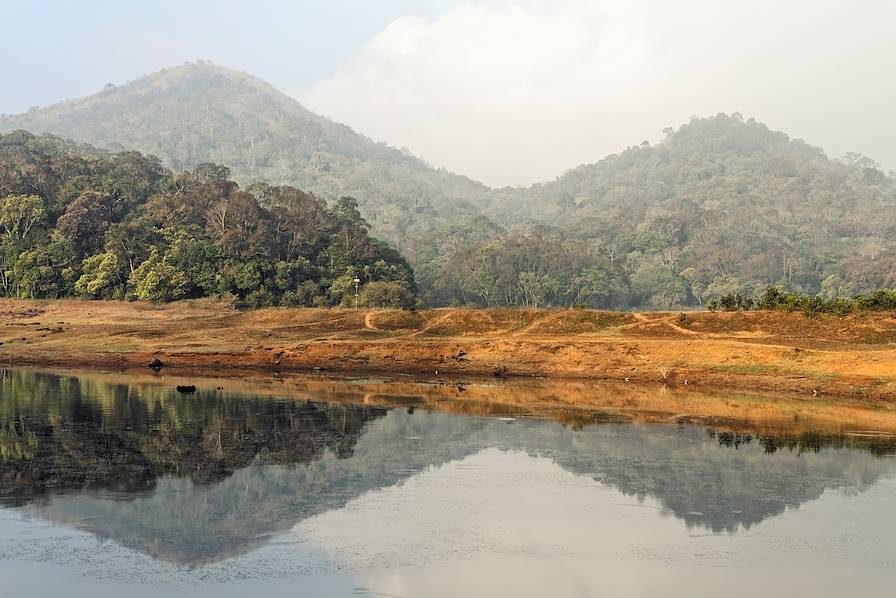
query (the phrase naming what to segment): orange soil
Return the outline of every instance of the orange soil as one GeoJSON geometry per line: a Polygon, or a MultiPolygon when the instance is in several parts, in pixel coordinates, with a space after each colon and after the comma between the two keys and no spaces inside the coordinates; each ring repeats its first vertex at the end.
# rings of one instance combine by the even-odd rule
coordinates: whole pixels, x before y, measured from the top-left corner
{"type": "Polygon", "coordinates": [[[0,364],[15,365],[115,368],[143,367],[156,356],[170,369],[217,371],[271,370],[284,372],[323,369],[336,371],[441,376],[505,375],[627,380],[675,385],[707,385],[792,391],[811,396],[838,395],[876,401],[896,399],[896,314],[874,313],[844,317],[822,316],[815,318],[781,312],[713,313],[706,312],[637,314],[591,311],[441,309],[413,312],[381,310],[273,309],[238,311],[223,303],[203,300],[164,305],[116,302],[0,300],[0,364]]]}

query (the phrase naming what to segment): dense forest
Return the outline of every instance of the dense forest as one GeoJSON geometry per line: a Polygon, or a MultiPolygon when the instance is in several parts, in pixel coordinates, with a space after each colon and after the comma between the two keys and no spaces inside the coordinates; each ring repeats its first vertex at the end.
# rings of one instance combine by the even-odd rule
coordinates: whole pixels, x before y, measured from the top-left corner
{"type": "Polygon", "coordinates": [[[323,200],[292,187],[255,184],[243,190],[229,178],[228,168],[202,163],[192,170],[172,174],[156,158],[131,151],[110,154],[48,135],[37,137],[23,130],[0,136],[0,295],[39,298],[75,297],[161,301],[216,296],[247,306],[286,305],[337,305],[355,303],[355,278],[360,280],[360,304],[408,308],[415,303],[416,285],[411,267],[395,249],[371,236],[353,198],[341,196],[330,208],[323,200]]]}
{"type": "Polygon", "coordinates": [[[677,129],[669,128],[660,144],[642,143],[590,165],[583,165],[550,182],[526,188],[490,189],[466,178],[432,168],[405,152],[380,144],[309,111],[290,98],[251,76],[208,64],[193,64],[166,70],[89,97],[14,116],[0,117],[0,129],[24,128],[55,133],[115,150],[131,148],[158,156],[163,165],[177,172],[212,162],[226,164],[235,180],[250,190],[260,182],[295,185],[336,206],[341,196],[358,197],[357,210],[371,225],[370,233],[392,243],[414,268],[422,296],[431,305],[642,307],[706,306],[711,299],[736,294],[757,299],[768,288],[829,299],[848,297],[895,285],[896,179],[865,157],[854,155],[832,161],[819,149],[736,114],[694,119],[677,129]]]}
{"type": "Polygon", "coordinates": [[[896,285],[896,180],[868,159],[854,154],[838,161],[828,159],[822,151],[736,114],[693,120],[677,130],[667,129],[665,141],[654,146],[644,143],[592,165],[580,167],[552,182],[525,189],[498,189],[481,202],[483,225],[467,232],[472,238],[454,242],[459,233],[447,230],[439,244],[445,251],[417,267],[436,303],[462,302],[483,305],[643,307],[707,306],[712,299],[737,295],[758,299],[770,287],[827,300],[844,299],[896,285]]]}

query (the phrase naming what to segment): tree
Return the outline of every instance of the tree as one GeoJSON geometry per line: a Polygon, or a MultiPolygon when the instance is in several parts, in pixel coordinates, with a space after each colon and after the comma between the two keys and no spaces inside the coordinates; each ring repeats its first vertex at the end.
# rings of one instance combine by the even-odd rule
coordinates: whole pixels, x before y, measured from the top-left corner
{"type": "Polygon", "coordinates": [[[687,298],[686,285],[682,279],[661,266],[654,266],[638,270],[631,279],[636,291],[646,297],[650,305],[667,309],[680,304],[687,298]]]}
{"type": "Polygon", "coordinates": [[[84,192],[66,208],[65,212],[59,219],[56,227],[62,236],[73,242],[78,251],[83,255],[88,255],[97,251],[102,247],[105,232],[110,224],[110,212],[113,199],[110,195],[96,192],[84,192]]]}
{"type": "Polygon", "coordinates": [[[138,267],[130,277],[129,284],[132,289],[133,294],[137,299],[155,302],[171,302],[186,297],[189,281],[185,273],[164,261],[159,254],[158,250],[153,250],[149,258],[138,267]]]}
{"type": "Polygon", "coordinates": [[[353,269],[350,269],[342,275],[333,280],[329,287],[328,292],[333,305],[353,306],[354,300],[355,279],[357,277],[353,269]]]}
{"type": "Polygon", "coordinates": [[[92,256],[84,260],[82,264],[82,274],[75,284],[75,289],[79,294],[91,298],[101,298],[105,299],[120,298],[124,296],[124,284],[127,279],[124,266],[116,253],[108,252],[92,256]]]}
{"type": "MultiPolygon", "coordinates": [[[[184,293],[186,297],[195,298],[212,295],[219,289],[221,276],[220,269],[224,261],[224,257],[219,249],[209,240],[203,237],[198,229],[187,229],[178,230],[164,255],[164,261],[186,276],[187,284],[184,293]]],[[[260,284],[259,280],[253,279],[254,286],[260,284]]],[[[253,290],[249,288],[242,288],[247,292],[253,290]]]]}
{"type": "Polygon", "coordinates": [[[233,256],[245,259],[270,256],[270,230],[265,213],[251,194],[244,192],[235,192],[220,200],[209,208],[207,215],[207,224],[211,233],[226,252],[233,256]]]}
{"type": "Polygon", "coordinates": [[[66,294],[73,290],[73,282],[77,278],[74,266],[75,258],[74,248],[64,239],[55,234],[49,243],[19,253],[13,267],[12,278],[17,295],[32,298],[57,298],[66,294]]]}
{"type": "Polygon", "coordinates": [[[34,229],[37,226],[44,222],[46,218],[46,211],[43,200],[35,195],[11,195],[0,199],[0,225],[9,240],[24,241],[34,229]]]}
{"type": "Polygon", "coordinates": [[[119,263],[127,265],[129,275],[148,257],[153,247],[161,241],[160,234],[146,218],[139,218],[112,225],[105,234],[105,251],[116,254],[119,263]]]}
{"type": "Polygon", "coordinates": [[[367,283],[360,292],[359,301],[362,306],[369,307],[376,307],[398,309],[408,309],[413,307],[415,303],[415,298],[412,292],[404,285],[398,282],[378,281],[367,283]]]}
{"type": "Polygon", "coordinates": [[[608,276],[606,271],[602,269],[594,267],[590,267],[585,269],[573,278],[570,293],[570,300],[569,304],[572,306],[594,302],[604,305],[611,295],[613,290],[608,276]]]}

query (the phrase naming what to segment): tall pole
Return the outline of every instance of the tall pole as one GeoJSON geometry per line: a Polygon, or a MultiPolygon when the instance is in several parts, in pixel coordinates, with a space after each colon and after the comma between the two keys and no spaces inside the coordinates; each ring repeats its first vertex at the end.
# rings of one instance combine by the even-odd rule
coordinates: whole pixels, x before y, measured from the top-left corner
{"type": "Polygon", "coordinates": [[[359,309],[359,285],[360,281],[359,277],[354,279],[355,289],[355,298],[356,310],[359,309]]]}

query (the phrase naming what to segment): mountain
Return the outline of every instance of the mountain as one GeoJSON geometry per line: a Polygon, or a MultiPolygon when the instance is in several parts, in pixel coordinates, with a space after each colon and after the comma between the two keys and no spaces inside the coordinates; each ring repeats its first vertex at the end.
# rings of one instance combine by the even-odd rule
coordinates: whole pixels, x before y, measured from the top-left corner
{"type": "Polygon", "coordinates": [[[344,194],[358,198],[360,212],[372,224],[372,233],[394,243],[413,265],[422,291],[432,304],[623,307],[700,305],[723,293],[756,295],[772,284],[799,293],[845,296],[896,284],[896,183],[870,160],[856,155],[833,161],[819,149],[736,114],[694,119],[676,129],[667,129],[665,139],[656,145],[640,144],[592,164],[579,166],[553,181],[525,188],[491,189],[462,176],[432,168],[420,160],[313,113],[265,83],[246,74],[207,64],[192,64],[165,70],[89,97],[0,119],[0,128],[45,131],[111,149],[132,148],[156,155],[175,172],[212,160],[227,165],[241,186],[260,181],[293,185],[331,201],[344,194]]]}
{"type": "Polygon", "coordinates": [[[831,160],[820,149],[736,114],[695,119],[676,130],[667,129],[665,140],[654,146],[644,143],[590,165],[580,166],[554,181],[526,189],[496,191],[484,211],[501,222],[505,214],[542,223],[562,232],[564,237],[586,242],[591,252],[603,256],[606,267],[628,280],[629,301],[668,307],[736,292],[755,296],[772,284],[811,295],[849,296],[896,284],[896,181],[868,158],[852,154],[841,160],[831,160]]]}
{"type": "Polygon", "coordinates": [[[291,185],[331,200],[341,196],[357,197],[374,233],[395,243],[403,251],[414,250],[414,239],[425,239],[431,229],[477,216],[475,207],[463,199],[486,191],[485,187],[469,179],[432,168],[411,155],[368,138],[312,112],[263,81],[243,73],[205,62],[166,69],[120,86],[109,85],[101,93],[18,115],[0,117],[0,130],[24,129],[36,133],[46,132],[116,151],[132,149],[159,157],[165,166],[175,171],[190,170],[206,161],[227,165],[240,185],[262,182],[291,185]]]}

